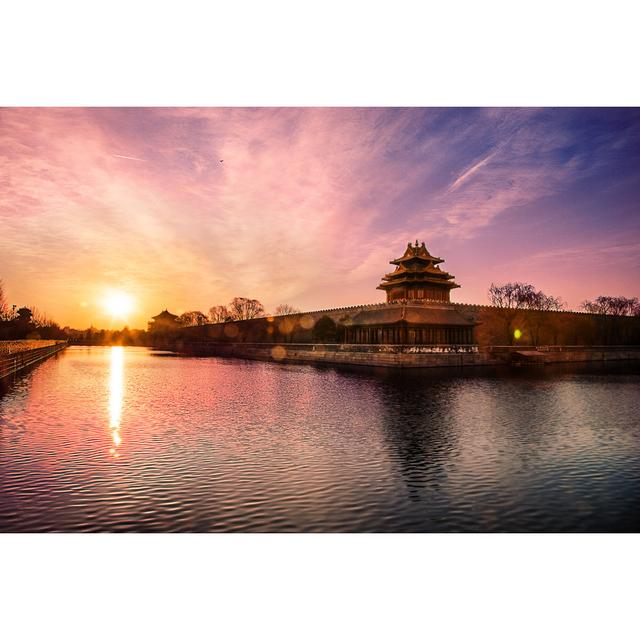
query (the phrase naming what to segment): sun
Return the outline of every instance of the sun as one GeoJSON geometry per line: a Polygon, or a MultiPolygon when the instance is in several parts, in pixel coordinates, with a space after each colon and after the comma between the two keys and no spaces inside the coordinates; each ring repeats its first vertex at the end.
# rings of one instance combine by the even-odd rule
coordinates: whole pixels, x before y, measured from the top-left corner
{"type": "Polygon", "coordinates": [[[134,301],[131,296],[121,291],[110,291],[103,300],[102,305],[105,311],[114,318],[123,319],[127,317],[134,308],[134,301]]]}

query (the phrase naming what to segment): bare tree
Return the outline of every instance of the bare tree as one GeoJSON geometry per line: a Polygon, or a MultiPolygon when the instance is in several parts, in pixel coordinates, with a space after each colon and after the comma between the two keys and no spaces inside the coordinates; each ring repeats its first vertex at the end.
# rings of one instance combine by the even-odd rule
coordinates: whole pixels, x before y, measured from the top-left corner
{"type": "Polygon", "coordinates": [[[241,297],[236,297],[229,303],[229,309],[231,320],[241,320],[255,318],[264,316],[264,307],[258,300],[241,297]]]}
{"type": "Polygon", "coordinates": [[[500,308],[517,309],[520,305],[520,299],[522,295],[522,283],[510,283],[512,282],[502,285],[498,285],[491,283],[489,290],[489,298],[492,305],[500,308]]]}
{"type": "Polygon", "coordinates": [[[300,310],[296,308],[289,304],[281,304],[276,307],[274,315],[288,315],[300,313],[300,310]]]}
{"type": "Polygon", "coordinates": [[[600,296],[593,300],[587,300],[582,303],[581,308],[589,313],[619,316],[636,316],[640,315],[640,303],[637,297],[632,298],[628,298],[621,296],[617,297],[607,296],[600,296]]]}
{"type": "Polygon", "coordinates": [[[47,317],[46,313],[40,311],[37,307],[33,306],[34,307],[29,307],[32,313],[31,320],[36,327],[39,328],[47,326],[53,322],[47,317]]]}
{"type": "Polygon", "coordinates": [[[530,333],[530,337],[534,345],[539,345],[541,341],[542,333],[544,327],[550,324],[547,314],[535,312],[558,311],[564,309],[564,303],[558,298],[548,296],[541,291],[534,291],[529,292],[525,299],[523,308],[527,309],[533,312],[526,315],[525,321],[530,333]]]}
{"type": "Polygon", "coordinates": [[[564,304],[561,299],[550,296],[535,288],[533,284],[518,282],[510,282],[503,285],[497,285],[492,283],[489,289],[489,297],[493,305],[499,308],[505,330],[504,338],[511,343],[522,335],[522,331],[527,325],[530,332],[530,337],[536,345],[539,341],[541,328],[544,323],[544,316],[537,314],[528,314],[524,317],[520,310],[543,311],[557,311],[564,308],[564,304]]]}
{"type": "Polygon", "coordinates": [[[209,310],[209,317],[212,323],[218,323],[227,322],[230,318],[230,313],[226,305],[218,305],[216,306],[212,306],[209,310]]]}
{"type": "Polygon", "coordinates": [[[179,316],[177,322],[181,325],[186,327],[191,326],[198,326],[203,325],[208,323],[208,318],[205,314],[200,311],[187,311],[179,316]]]}
{"type": "Polygon", "coordinates": [[[546,295],[540,290],[536,290],[534,285],[528,283],[514,282],[510,282],[500,286],[492,283],[489,289],[489,297],[493,305],[500,308],[517,309],[527,309],[547,311],[552,310],[561,310],[565,306],[561,299],[546,295]]]}
{"type": "Polygon", "coordinates": [[[559,298],[547,295],[540,291],[536,293],[531,306],[528,308],[544,311],[562,311],[565,307],[565,303],[559,298]]]}
{"type": "Polygon", "coordinates": [[[0,278],[0,321],[5,320],[10,320],[9,306],[7,302],[4,290],[4,283],[0,278]]]}

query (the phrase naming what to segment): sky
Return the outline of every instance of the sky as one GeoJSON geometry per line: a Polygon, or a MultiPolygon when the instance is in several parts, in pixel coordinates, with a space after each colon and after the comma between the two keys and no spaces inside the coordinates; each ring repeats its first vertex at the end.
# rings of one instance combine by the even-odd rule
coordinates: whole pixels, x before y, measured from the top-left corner
{"type": "Polygon", "coordinates": [[[389,261],[402,255],[408,241],[422,240],[462,287],[452,292],[452,301],[486,304],[489,284],[525,280],[576,309],[583,300],[601,295],[640,296],[640,109],[300,108],[0,108],[0,275],[10,304],[34,306],[65,327],[145,327],[150,317],[166,308],[175,313],[207,309],[237,296],[258,298],[270,312],[281,302],[311,310],[385,301],[384,292],[376,289],[382,275],[392,270],[389,261]],[[105,302],[124,295],[132,307],[119,316],[105,302]]]}

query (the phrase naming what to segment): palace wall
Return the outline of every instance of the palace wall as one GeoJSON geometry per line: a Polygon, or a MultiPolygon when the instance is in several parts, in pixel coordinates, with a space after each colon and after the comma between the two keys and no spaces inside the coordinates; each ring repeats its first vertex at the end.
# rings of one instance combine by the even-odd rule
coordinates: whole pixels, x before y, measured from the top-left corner
{"type": "Polygon", "coordinates": [[[274,316],[223,323],[211,324],[186,328],[181,331],[186,339],[228,342],[304,343],[325,342],[326,335],[319,335],[318,322],[324,318],[328,318],[334,323],[339,334],[342,326],[362,310],[387,307],[386,303],[375,304],[299,313],[282,316],[274,316]]]}
{"type": "MultiPolygon", "coordinates": [[[[467,319],[476,322],[475,341],[481,347],[504,345],[536,346],[541,345],[640,345],[640,317],[620,317],[574,312],[538,311],[504,309],[490,306],[445,303],[467,319]]],[[[372,310],[390,307],[388,303],[380,303],[279,316],[191,327],[181,330],[181,337],[186,341],[207,341],[227,343],[338,343],[343,341],[344,327],[361,311],[372,310]]],[[[442,303],[423,303],[441,306],[442,303]]]]}
{"type": "MultiPolygon", "coordinates": [[[[453,303],[449,301],[450,290],[459,286],[453,282],[453,276],[436,266],[444,260],[430,255],[424,243],[419,245],[417,239],[414,246],[409,242],[401,258],[391,261],[396,270],[384,276],[378,288],[386,292],[389,301],[376,304],[354,306],[191,327],[179,330],[178,340],[185,342],[280,344],[346,344],[347,340],[361,344],[373,341],[377,344],[387,344],[391,341],[408,344],[423,344],[428,340],[455,346],[455,341],[484,348],[500,346],[617,346],[640,345],[640,317],[624,317],[575,312],[522,310],[499,308],[494,306],[453,303]],[[473,333],[473,341],[469,340],[470,329],[473,333]]],[[[175,318],[166,311],[155,318],[175,318]]]]}
{"type": "Polygon", "coordinates": [[[536,346],[541,345],[575,345],[579,346],[610,345],[640,345],[640,317],[616,316],[575,312],[520,310],[506,309],[488,306],[473,306],[472,316],[479,323],[476,329],[476,342],[482,346],[509,345],[536,346]],[[517,330],[520,337],[516,338],[517,330]]]}

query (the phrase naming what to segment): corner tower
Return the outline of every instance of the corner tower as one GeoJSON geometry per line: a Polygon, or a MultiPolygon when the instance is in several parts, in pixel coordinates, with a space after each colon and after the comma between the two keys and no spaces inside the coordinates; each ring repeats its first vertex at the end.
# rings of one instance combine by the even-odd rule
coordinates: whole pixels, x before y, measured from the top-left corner
{"type": "Polygon", "coordinates": [[[419,300],[450,301],[450,291],[460,286],[453,281],[454,276],[440,269],[438,264],[443,263],[443,259],[431,255],[426,248],[424,242],[419,245],[417,239],[414,246],[410,242],[401,258],[391,260],[390,264],[396,265],[395,270],[383,276],[381,284],[377,288],[386,291],[387,297],[387,302],[402,300],[419,300]]]}

